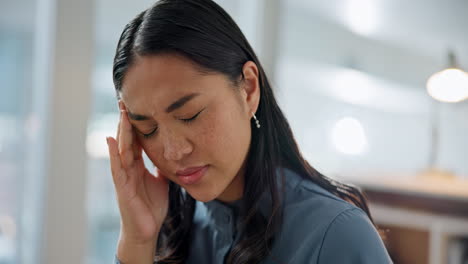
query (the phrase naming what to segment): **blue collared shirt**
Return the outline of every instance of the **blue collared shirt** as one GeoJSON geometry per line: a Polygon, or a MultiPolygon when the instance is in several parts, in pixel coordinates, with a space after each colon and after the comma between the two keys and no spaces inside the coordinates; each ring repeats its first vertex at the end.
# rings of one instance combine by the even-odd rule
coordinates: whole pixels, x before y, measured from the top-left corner
{"type": "MultiPolygon", "coordinates": [[[[301,264],[305,263],[330,264],[386,264],[392,262],[377,231],[363,210],[333,195],[310,180],[304,178],[289,169],[284,169],[285,179],[284,217],[281,229],[276,236],[271,252],[261,264],[301,264]]],[[[193,234],[187,264],[214,263],[224,263],[225,257],[239,237],[240,232],[236,232],[239,219],[236,218],[240,202],[225,204],[216,200],[204,203],[197,201],[193,223],[193,234]]],[[[266,216],[268,206],[261,206],[267,201],[264,196],[260,202],[261,212],[266,216]]]]}

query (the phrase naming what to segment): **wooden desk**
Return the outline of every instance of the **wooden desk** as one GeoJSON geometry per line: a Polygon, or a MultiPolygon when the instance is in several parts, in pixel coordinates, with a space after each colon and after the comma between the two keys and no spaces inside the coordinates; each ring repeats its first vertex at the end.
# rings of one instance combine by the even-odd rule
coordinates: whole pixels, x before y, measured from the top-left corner
{"type": "Polygon", "coordinates": [[[393,255],[398,259],[398,263],[404,264],[409,263],[413,264],[420,263],[438,264],[447,263],[449,245],[455,239],[468,238],[468,180],[459,178],[429,177],[418,175],[375,174],[371,176],[367,174],[366,176],[349,176],[344,180],[359,186],[365,193],[369,199],[371,212],[377,224],[384,229],[388,230],[387,234],[389,238],[393,255]]]}

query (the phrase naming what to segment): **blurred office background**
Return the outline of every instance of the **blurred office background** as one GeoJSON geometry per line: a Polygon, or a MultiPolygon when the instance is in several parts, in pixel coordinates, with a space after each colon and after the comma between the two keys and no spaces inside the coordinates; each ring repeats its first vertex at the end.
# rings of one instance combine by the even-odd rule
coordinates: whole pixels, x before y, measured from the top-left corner
{"type": "MultiPolygon", "coordinates": [[[[279,101],[289,119],[303,152],[312,165],[329,176],[359,185],[369,196],[372,211],[395,263],[468,264],[468,115],[468,77],[460,71],[442,76],[433,82],[440,87],[428,89],[428,79],[449,66],[468,71],[468,2],[463,0],[436,1],[368,0],[217,0],[238,23],[258,54],[271,79],[279,101]]],[[[100,0],[0,0],[0,264],[47,263],[112,263],[119,232],[119,217],[109,166],[105,136],[116,134],[118,112],[112,80],[112,61],[117,41],[125,24],[139,12],[151,5],[154,1],[100,0]]]]}

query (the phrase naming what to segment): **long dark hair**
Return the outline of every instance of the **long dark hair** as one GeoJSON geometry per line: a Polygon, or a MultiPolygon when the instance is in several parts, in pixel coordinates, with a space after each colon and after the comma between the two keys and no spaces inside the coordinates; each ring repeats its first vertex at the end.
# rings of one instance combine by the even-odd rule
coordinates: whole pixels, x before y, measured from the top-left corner
{"type": "MultiPolygon", "coordinates": [[[[287,168],[312,181],[339,197],[363,209],[372,221],[365,198],[359,190],[352,186],[335,181],[323,175],[312,167],[302,156],[289,125],[277,103],[272,89],[260,62],[242,32],[233,20],[221,7],[211,0],[161,0],[138,15],[125,26],[117,46],[113,69],[113,79],[118,98],[122,87],[123,78],[137,56],[165,54],[174,54],[183,56],[193,62],[203,70],[225,74],[235,85],[239,79],[243,80],[242,67],[247,61],[252,61],[257,65],[259,72],[260,100],[256,116],[261,123],[261,130],[252,125],[252,138],[245,166],[245,184],[241,212],[243,216],[242,239],[235,245],[228,255],[226,261],[231,264],[258,263],[268,255],[276,234],[282,223],[281,190],[282,184],[277,182],[277,168],[287,168]],[[258,204],[259,198],[265,191],[270,199],[272,208],[270,215],[266,218],[260,213],[258,204]]],[[[194,199],[176,184],[170,183],[169,190],[169,211],[159,235],[156,252],[160,263],[183,263],[188,255],[192,222],[196,203],[194,199]]]]}

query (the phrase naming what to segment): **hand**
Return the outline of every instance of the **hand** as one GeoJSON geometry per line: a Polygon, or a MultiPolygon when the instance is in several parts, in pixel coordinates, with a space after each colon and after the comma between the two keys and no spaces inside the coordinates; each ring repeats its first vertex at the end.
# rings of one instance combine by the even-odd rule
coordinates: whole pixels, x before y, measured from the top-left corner
{"type": "Polygon", "coordinates": [[[112,175],[121,216],[121,229],[120,240],[124,240],[128,243],[143,244],[155,243],[161,227],[168,211],[168,181],[158,168],[155,176],[146,169],[142,156],[142,148],[136,139],[135,131],[128,119],[127,113],[121,103],[121,109],[120,120],[117,135],[117,140],[111,137],[106,138],[108,143],[112,175]]]}

